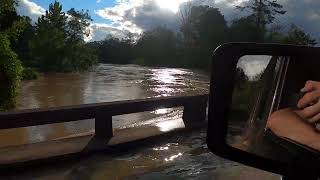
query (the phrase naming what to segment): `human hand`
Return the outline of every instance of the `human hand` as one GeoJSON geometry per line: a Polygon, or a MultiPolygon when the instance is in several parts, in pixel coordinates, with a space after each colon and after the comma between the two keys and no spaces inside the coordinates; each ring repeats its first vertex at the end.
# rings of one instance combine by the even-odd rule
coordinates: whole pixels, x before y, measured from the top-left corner
{"type": "Polygon", "coordinates": [[[320,120],[320,101],[319,103],[320,95],[320,82],[314,81],[307,81],[304,87],[304,88],[301,89],[301,92],[303,92],[306,94],[299,100],[297,105],[300,110],[297,110],[296,113],[302,118],[306,120],[311,123],[314,123],[320,120]]]}

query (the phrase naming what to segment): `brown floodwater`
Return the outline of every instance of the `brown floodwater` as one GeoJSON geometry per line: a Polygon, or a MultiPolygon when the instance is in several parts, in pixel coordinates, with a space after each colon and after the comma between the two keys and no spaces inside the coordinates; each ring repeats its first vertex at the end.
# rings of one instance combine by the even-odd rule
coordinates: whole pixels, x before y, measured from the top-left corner
{"type": "MultiPolygon", "coordinates": [[[[135,65],[120,65],[100,64],[89,72],[75,73],[57,73],[43,74],[38,80],[22,81],[21,83],[16,110],[76,105],[101,102],[109,102],[114,101],[166,96],[189,95],[208,93],[209,83],[209,74],[204,72],[189,69],[169,68],[155,68],[143,67],[135,65]]],[[[30,127],[5,130],[0,130],[0,147],[36,142],[54,139],[72,135],[86,133],[94,131],[94,120],[89,120],[30,127]]],[[[155,123],[161,121],[171,120],[181,115],[181,108],[172,108],[168,109],[161,109],[151,112],[138,113],[118,116],[113,117],[113,124],[114,128],[123,128],[155,123]]]]}

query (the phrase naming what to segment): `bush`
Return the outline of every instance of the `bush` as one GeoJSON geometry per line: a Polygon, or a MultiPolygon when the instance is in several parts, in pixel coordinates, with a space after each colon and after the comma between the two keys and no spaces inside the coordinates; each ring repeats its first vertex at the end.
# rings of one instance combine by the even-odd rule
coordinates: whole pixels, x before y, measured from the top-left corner
{"type": "Polygon", "coordinates": [[[10,45],[10,43],[7,37],[7,36],[2,33],[0,33],[0,110],[7,110],[14,107],[16,102],[16,95],[17,97],[19,83],[21,76],[22,71],[22,67],[20,62],[17,57],[17,54],[11,50],[10,45]]]}
{"type": "Polygon", "coordinates": [[[22,75],[22,80],[33,80],[38,78],[39,74],[35,69],[31,68],[23,68],[22,75]]]}

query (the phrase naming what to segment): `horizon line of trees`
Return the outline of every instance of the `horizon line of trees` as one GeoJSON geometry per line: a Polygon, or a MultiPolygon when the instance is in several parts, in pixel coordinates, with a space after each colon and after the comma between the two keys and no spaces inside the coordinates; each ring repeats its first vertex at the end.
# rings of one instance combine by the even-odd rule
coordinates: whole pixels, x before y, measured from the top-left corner
{"type": "Polygon", "coordinates": [[[131,35],[122,39],[109,37],[101,41],[89,42],[88,46],[97,50],[99,62],[107,63],[126,64],[136,64],[150,66],[157,66],[182,67],[208,69],[211,59],[210,57],[215,48],[224,43],[229,42],[254,42],[279,43],[313,46],[317,44],[316,40],[297,26],[292,23],[287,31],[282,31],[283,27],[274,24],[275,16],[280,16],[286,13],[281,5],[274,1],[264,0],[255,1],[250,1],[245,7],[235,7],[241,11],[248,9],[252,12],[247,16],[241,17],[233,20],[229,25],[221,13],[218,8],[206,6],[192,6],[183,17],[179,32],[175,32],[169,29],[164,26],[160,26],[143,33],[139,39],[135,42],[131,39],[131,35]]]}

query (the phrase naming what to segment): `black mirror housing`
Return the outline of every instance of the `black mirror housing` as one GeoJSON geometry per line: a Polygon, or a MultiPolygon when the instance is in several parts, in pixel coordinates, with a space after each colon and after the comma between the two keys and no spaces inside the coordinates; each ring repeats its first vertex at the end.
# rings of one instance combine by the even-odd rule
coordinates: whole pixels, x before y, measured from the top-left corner
{"type": "MultiPolygon", "coordinates": [[[[212,70],[210,86],[208,123],[207,138],[207,145],[212,152],[217,155],[243,164],[286,176],[292,175],[292,162],[286,162],[279,160],[271,159],[241,150],[231,146],[226,143],[227,129],[228,123],[227,119],[232,99],[232,94],[234,87],[236,68],[239,58],[245,55],[266,55],[275,56],[298,57],[307,57],[304,63],[308,63],[308,59],[320,58],[320,48],[316,47],[298,46],[293,45],[275,44],[242,43],[229,43],[219,46],[214,52],[212,62],[212,70]]],[[[303,173],[303,168],[306,167],[304,163],[302,164],[296,163],[294,169],[301,169],[301,173],[303,173]]],[[[313,161],[310,165],[317,162],[313,161]]],[[[315,166],[319,166],[316,163],[315,166]]]]}

